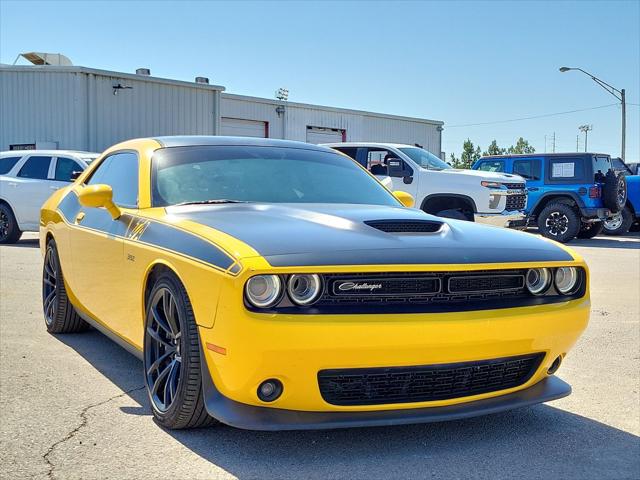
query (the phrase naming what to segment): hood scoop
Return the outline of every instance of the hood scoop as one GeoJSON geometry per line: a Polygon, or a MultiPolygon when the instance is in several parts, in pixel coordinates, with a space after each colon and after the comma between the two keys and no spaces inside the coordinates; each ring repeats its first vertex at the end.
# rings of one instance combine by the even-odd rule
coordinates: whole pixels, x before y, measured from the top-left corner
{"type": "Polygon", "coordinates": [[[389,219],[387,220],[375,220],[365,221],[364,223],[371,227],[387,233],[434,233],[439,231],[444,224],[442,222],[427,220],[421,220],[409,219],[405,220],[399,219],[389,219]]]}

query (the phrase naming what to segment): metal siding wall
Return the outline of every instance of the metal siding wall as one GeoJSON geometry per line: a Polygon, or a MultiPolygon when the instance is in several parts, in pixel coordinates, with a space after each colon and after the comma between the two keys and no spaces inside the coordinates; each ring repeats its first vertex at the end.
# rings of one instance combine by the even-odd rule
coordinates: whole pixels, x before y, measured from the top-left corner
{"type": "Polygon", "coordinates": [[[286,138],[290,140],[295,140],[305,142],[307,133],[307,126],[342,129],[346,131],[347,141],[358,141],[362,135],[362,117],[361,115],[308,108],[291,105],[287,107],[286,119],[286,138]]]}
{"type": "Polygon", "coordinates": [[[283,132],[284,119],[276,113],[277,104],[273,103],[265,103],[241,99],[232,98],[222,93],[221,100],[221,117],[268,122],[269,134],[269,138],[284,139],[283,132]]]}
{"type": "Polygon", "coordinates": [[[92,113],[92,131],[95,136],[95,148],[99,151],[121,141],[134,138],[164,135],[213,135],[216,131],[215,95],[219,92],[209,90],[192,88],[114,77],[90,75],[89,79],[91,92],[95,99],[95,108],[92,113]],[[117,95],[113,95],[113,86],[119,83],[134,88],[119,90],[117,95]]]}
{"type": "Polygon", "coordinates": [[[86,96],[87,92],[83,74],[35,71],[31,72],[13,72],[0,70],[0,150],[8,150],[10,144],[46,142],[57,142],[58,148],[84,150],[89,149],[85,127],[87,112],[86,96]]]}
{"type": "Polygon", "coordinates": [[[386,119],[378,117],[373,117],[365,116],[363,121],[364,125],[363,137],[353,141],[371,141],[392,143],[419,144],[432,153],[439,157],[440,155],[440,140],[441,134],[435,125],[425,123],[394,119],[386,119]]]}

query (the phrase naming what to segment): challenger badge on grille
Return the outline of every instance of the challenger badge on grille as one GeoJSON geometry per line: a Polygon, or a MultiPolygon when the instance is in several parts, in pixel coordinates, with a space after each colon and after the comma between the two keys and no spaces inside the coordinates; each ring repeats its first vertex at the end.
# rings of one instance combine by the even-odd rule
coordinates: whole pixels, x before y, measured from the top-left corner
{"type": "Polygon", "coordinates": [[[441,289],[441,282],[439,278],[433,277],[400,277],[396,278],[340,278],[334,279],[331,283],[331,291],[333,295],[340,296],[396,296],[400,295],[407,296],[433,295],[439,293],[441,289]]]}

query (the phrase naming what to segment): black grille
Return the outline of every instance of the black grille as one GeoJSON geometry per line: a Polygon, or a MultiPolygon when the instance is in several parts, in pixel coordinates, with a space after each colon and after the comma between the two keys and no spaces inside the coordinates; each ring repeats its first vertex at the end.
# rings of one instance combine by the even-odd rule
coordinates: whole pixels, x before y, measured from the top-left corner
{"type": "Polygon", "coordinates": [[[525,284],[524,275],[487,275],[485,276],[469,276],[453,277],[449,278],[449,292],[454,293],[467,293],[476,292],[497,291],[517,289],[522,289],[525,284]]]}
{"type": "Polygon", "coordinates": [[[524,190],[525,186],[525,184],[523,183],[503,183],[504,186],[510,190],[524,190]]]}
{"type": "Polygon", "coordinates": [[[510,211],[513,210],[521,210],[525,209],[526,205],[527,198],[526,194],[521,194],[523,195],[517,194],[519,195],[511,195],[507,196],[506,206],[506,210],[510,211]]]}
{"type": "Polygon", "coordinates": [[[433,401],[464,397],[513,388],[526,383],[536,371],[544,356],[543,352],[521,356],[452,364],[403,367],[321,370],[318,374],[319,389],[324,400],[332,405],[371,405],[433,401]]]}
{"type": "Polygon", "coordinates": [[[444,223],[440,222],[437,222],[425,220],[377,220],[375,221],[365,221],[364,223],[372,227],[387,233],[433,233],[439,231],[444,223]]]}

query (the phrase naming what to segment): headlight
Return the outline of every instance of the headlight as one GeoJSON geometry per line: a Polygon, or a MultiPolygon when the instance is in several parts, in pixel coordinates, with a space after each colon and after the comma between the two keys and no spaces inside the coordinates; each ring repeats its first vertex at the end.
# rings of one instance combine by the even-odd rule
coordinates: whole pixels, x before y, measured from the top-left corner
{"type": "Polygon", "coordinates": [[[250,303],[257,307],[262,308],[268,307],[274,304],[279,299],[282,289],[282,283],[280,279],[277,275],[258,275],[248,279],[246,286],[246,295],[250,303]]]}
{"type": "Polygon", "coordinates": [[[502,184],[498,182],[485,181],[481,181],[481,185],[484,187],[491,188],[498,188],[498,189],[502,188],[502,184]]]}
{"type": "Polygon", "coordinates": [[[529,269],[526,276],[526,284],[527,288],[531,293],[535,295],[539,295],[543,293],[547,290],[550,285],[551,281],[551,273],[549,269],[545,268],[538,268],[536,269],[529,269]]]}
{"type": "Polygon", "coordinates": [[[299,305],[309,305],[318,299],[322,291],[322,283],[320,277],[315,274],[294,274],[289,277],[288,286],[288,292],[292,301],[299,305]]]}
{"type": "Polygon", "coordinates": [[[555,286],[559,292],[565,295],[573,293],[579,281],[579,277],[577,269],[573,267],[561,267],[556,270],[555,275],[555,286]]]}

